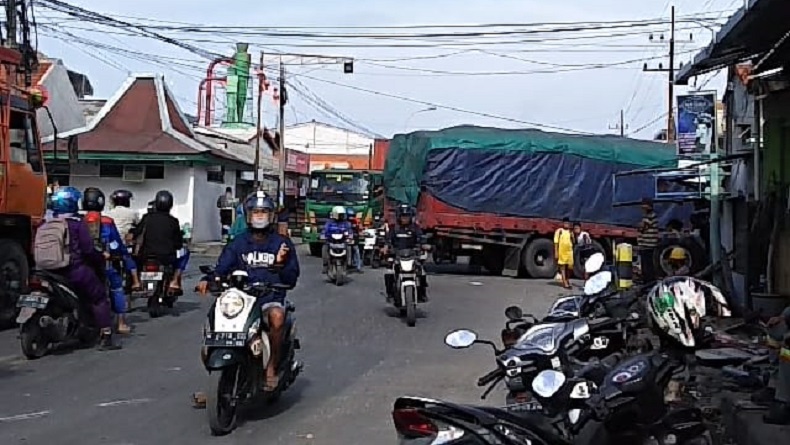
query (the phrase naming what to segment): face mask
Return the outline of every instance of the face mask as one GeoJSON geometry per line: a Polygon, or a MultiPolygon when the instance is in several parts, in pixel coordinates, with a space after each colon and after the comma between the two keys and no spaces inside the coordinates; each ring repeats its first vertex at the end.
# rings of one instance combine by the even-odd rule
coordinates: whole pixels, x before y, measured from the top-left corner
{"type": "Polygon", "coordinates": [[[251,218],[251,222],[250,224],[252,228],[257,229],[264,229],[268,227],[270,223],[269,218],[266,216],[252,216],[251,218]]]}

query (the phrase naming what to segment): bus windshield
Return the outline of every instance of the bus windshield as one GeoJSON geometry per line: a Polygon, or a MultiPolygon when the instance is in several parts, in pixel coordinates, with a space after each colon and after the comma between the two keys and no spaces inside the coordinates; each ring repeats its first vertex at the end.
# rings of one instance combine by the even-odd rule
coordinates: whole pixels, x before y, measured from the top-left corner
{"type": "Polygon", "coordinates": [[[308,198],[317,202],[332,203],[355,202],[366,200],[369,198],[369,175],[366,173],[344,172],[312,172],[311,177],[310,192],[308,198]]]}

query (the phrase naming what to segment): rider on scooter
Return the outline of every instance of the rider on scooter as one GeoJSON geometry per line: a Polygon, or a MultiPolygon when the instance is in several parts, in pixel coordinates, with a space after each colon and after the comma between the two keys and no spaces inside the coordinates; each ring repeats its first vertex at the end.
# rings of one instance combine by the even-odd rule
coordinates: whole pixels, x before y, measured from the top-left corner
{"type": "MultiPolygon", "coordinates": [[[[398,207],[397,212],[397,225],[388,232],[388,244],[387,251],[393,254],[400,250],[418,249],[421,245],[422,237],[422,232],[418,225],[413,220],[415,212],[411,206],[403,204],[398,207]]],[[[418,287],[418,300],[423,302],[428,300],[427,293],[427,281],[423,272],[420,277],[420,284],[418,287]]],[[[393,283],[387,283],[387,277],[392,275],[387,274],[385,277],[385,285],[388,292],[388,298],[394,298],[394,292],[391,292],[393,283]]]]}
{"type": "Polygon", "coordinates": [[[359,245],[360,236],[362,229],[356,216],[356,214],[353,208],[347,208],[347,219],[351,227],[351,234],[353,238],[352,251],[352,265],[358,273],[362,273],[362,264],[359,245]]]}
{"type": "MultiPolygon", "coordinates": [[[[218,260],[213,277],[226,277],[236,270],[243,269],[248,272],[250,282],[296,285],[300,273],[300,269],[294,246],[291,240],[278,234],[274,228],[276,204],[261,191],[249,196],[245,202],[245,212],[247,216],[247,232],[239,236],[225,246],[218,260]]],[[[286,296],[284,291],[275,291],[259,296],[258,301],[262,306],[262,313],[268,317],[269,327],[268,335],[271,347],[271,356],[266,368],[266,391],[275,391],[279,384],[279,377],[277,373],[277,364],[279,363],[285,317],[284,301],[286,296]]],[[[198,290],[202,295],[207,292],[209,279],[214,278],[205,276],[198,285],[198,290]]]]}
{"type": "MultiPolygon", "coordinates": [[[[325,225],[322,234],[322,239],[327,240],[332,234],[343,233],[347,236],[351,235],[352,228],[350,224],[346,219],[347,213],[343,206],[336,206],[331,210],[330,219],[325,225]]],[[[327,243],[325,243],[322,250],[323,270],[324,275],[328,272],[329,254],[329,247],[327,243]]]]}

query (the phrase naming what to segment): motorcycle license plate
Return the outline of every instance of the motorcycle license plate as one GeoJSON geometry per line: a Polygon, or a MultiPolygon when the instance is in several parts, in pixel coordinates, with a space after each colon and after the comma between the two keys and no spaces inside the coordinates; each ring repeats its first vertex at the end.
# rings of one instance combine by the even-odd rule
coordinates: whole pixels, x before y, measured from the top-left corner
{"type": "Polygon", "coordinates": [[[330,244],[330,249],[337,250],[345,250],[346,246],[345,244],[330,244]]]}
{"type": "Polygon", "coordinates": [[[17,307],[25,308],[42,309],[46,308],[46,306],[49,300],[49,297],[42,293],[38,292],[34,292],[28,295],[24,295],[20,296],[17,303],[17,307]]]}
{"type": "Polygon", "coordinates": [[[247,334],[242,332],[241,333],[219,332],[206,332],[204,339],[204,345],[210,347],[245,347],[247,339],[247,334]]]}
{"type": "Polygon", "coordinates": [[[163,272],[141,272],[140,277],[141,281],[162,281],[163,279],[163,272]]]}
{"type": "Polygon", "coordinates": [[[22,307],[16,321],[16,323],[21,325],[27,322],[35,313],[37,309],[30,307],[22,307]]]}

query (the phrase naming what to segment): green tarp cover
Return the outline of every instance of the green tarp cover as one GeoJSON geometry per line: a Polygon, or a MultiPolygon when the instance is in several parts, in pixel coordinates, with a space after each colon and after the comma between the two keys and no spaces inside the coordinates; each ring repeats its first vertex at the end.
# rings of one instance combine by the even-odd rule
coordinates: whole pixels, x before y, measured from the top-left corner
{"type": "MultiPolygon", "coordinates": [[[[388,198],[415,205],[418,197],[425,167],[431,151],[451,149],[458,150],[478,150],[500,152],[515,155],[522,153],[527,158],[539,154],[553,154],[579,157],[602,162],[633,166],[633,170],[652,168],[669,168],[677,166],[677,158],[674,146],[658,142],[638,140],[607,135],[577,135],[547,132],[533,129],[504,129],[470,126],[459,126],[436,131],[423,131],[395,135],[391,141],[384,170],[384,180],[388,198]]],[[[468,165],[471,170],[481,166],[468,165]]],[[[499,168],[490,165],[486,168],[499,168]]]]}

